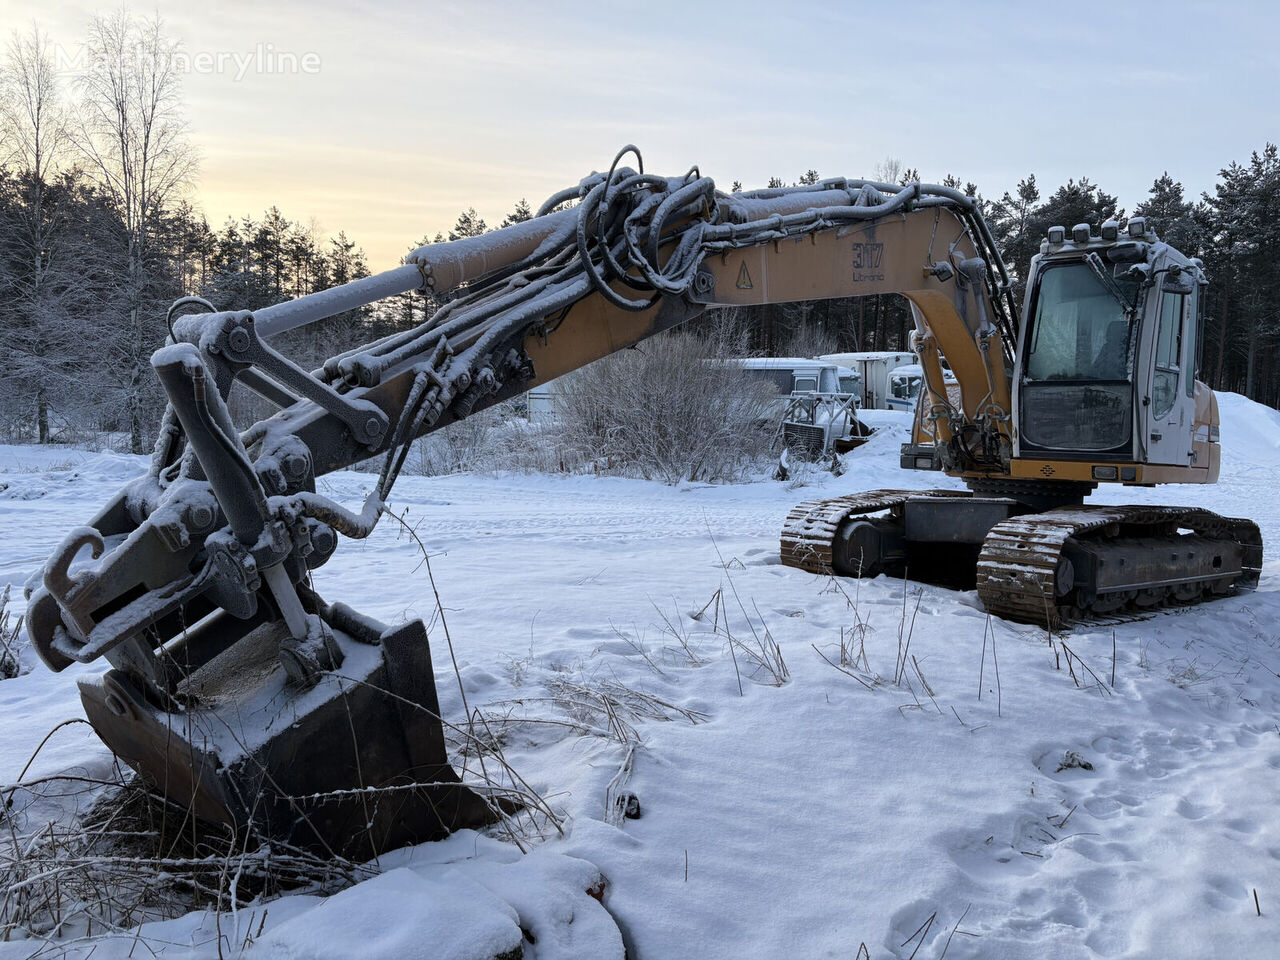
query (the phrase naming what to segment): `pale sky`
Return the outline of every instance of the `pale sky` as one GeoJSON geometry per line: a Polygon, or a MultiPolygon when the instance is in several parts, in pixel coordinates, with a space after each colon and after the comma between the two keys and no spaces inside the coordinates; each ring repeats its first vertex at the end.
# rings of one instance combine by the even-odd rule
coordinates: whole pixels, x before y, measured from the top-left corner
{"type": "MultiPolygon", "coordinates": [[[[1070,177],[1088,176],[1131,208],[1166,169],[1194,195],[1211,188],[1219,168],[1280,137],[1280,67],[1275,46],[1280,14],[1270,3],[1082,2],[1044,4],[983,2],[814,3],[790,2],[453,2],[449,0],[312,0],[305,2],[208,2],[156,4],[170,34],[191,54],[223,59],[223,69],[184,76],[187,113],[202,169],[192,197],[216,228],[229,215],[260,214],[272,203],[294,221],[316,220],[328,234],[342,229],[367,251],[372,269],[388,269],[421,236],[449,229],[460,210],[472,206],[493,226],[523,197],[536,208],[548,195],[609,164],[619,147],[635,142],[652,172],[676,176],[695,164],[726,190],[735,179],[759,187],[775,174],[790,182],[812,167],[825,176],[870,177],[877,163],[894,156],[932,181],[952,172],[994,198],[1033,172],[1045,194],[1070,177]],[[266,72],[258,64],[288,65],[293,72],[266,72]]],[[[92,16],[115,7],[86,0],[0,0],[0,33],[38,23],[74,57],[92,16]]]]}

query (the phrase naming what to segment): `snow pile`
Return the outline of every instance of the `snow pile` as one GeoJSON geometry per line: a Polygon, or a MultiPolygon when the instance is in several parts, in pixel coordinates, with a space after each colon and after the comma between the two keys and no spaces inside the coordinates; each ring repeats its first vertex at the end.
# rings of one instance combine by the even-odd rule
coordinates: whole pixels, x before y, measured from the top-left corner
{"type": "Polygon", "coordinates": [[[295,898],[309,901],[309,908],[296,912],[257,941],[251,955],[268,960],[344,960],[354,957],[436,960],[489,960],[518,949],[526,937],[523,960],[622,960],[622,944],[617,930],[601,905],[586,892],[602,883],[599,872],[586,862],[540,849],[523,858],[513,847],[464,830],[429,850],[406,850],[383,860],[387,872],[328,898],[295,898]]]}
{"type": "Polygon", "coordinates": [[[319,902],[314,907],[272,929],[255,947],[253,954],[280,960],[345,960],[357,956],[438,958],[442,960],[488,960],[519,947],[522,938],[515,911],[483,887],[446,870],[429,879],[404,868],[397,868],[319,902]]]}
{"type": "Polygon", "coordinates": [[[1223,474],[1246,474],[1260,479],[1280,461],[1280,412],[1257,404],[1238,394],[1230,393],[1217,393],[1221,425],[1223,474]]]}
{"type": "MultiPolygon", "coordinates": [[[[383,875],[331,897],[291,896],[220,918],[224,956],[472,957],[525,940],[525,957],[621,957],[619,931],[586,891],[600,870],[609,881],[604,900],[634,958],[819,957],[946,958],[1273,956],[1280,910],[1280,827],[1273,810],[1280,756],[1280,568],[1272,546],[1280,536],[1280,414],[1222,394],[1223,477],[1219,485],[1099,490],[1098,502],[1186,503],[1259,520],[1267,548],[1260,589],[1208,605],[1164,611],[1139,621],[1081,626],[1059,635],[986,617],[973,594],[888,580],[832,581],[779,565],[776,545],[783,519],[797,500],[874,488],[948,486],[940,475],[897,468],[906,416],[876,411],[887,431],[850,455],[845,476],[816,475],[802,492],[774,482],[715,487],[574,476],[401,478],[393,507],[407,510],[431,554],[469,701],[502,735],[506,758],[566,819],[566,833],[523,857],[505,841],[468,833],[382,857],[383,875]],[[768,630],[791,677],[777,686],[743,652],[768,630]],[[611,817],[606,799],[619,782],[641,802],[638,820],[611,817]]],[[[390,622],[435,611],[416,548],[387,523],[367,541],[346,543],[316,578],[320,593],[390,622]]],[[[49,484],[41,499],[0,503],[0,574],[20,583],[64,531],[93,513],[118,483],[49,484]]],[[[11,719],[0,756],[11,782],[50,726],[80,710],[68,678],[39,670],[0,684],[0,712],[11,719]]],[[[216,958],[218,923],[206,913],[144,927],[148,955],[216,958]]],[[[27,776],[103,766],[106,752],[78,726],[58,732],[27,776]]],[[[464,711],[442,633],[431,633],[442,711],[455,721],[464,711]]],[[[128,931],[71,944],[71,955],[110,959],[129,955],[136,933],[128,931]]],[[[322,479],[323,490],[359,503],[371,478],[347,472],[322,479]]],[[[0,944],[0,958],[28,956],[31,942],[0,944]]]]}

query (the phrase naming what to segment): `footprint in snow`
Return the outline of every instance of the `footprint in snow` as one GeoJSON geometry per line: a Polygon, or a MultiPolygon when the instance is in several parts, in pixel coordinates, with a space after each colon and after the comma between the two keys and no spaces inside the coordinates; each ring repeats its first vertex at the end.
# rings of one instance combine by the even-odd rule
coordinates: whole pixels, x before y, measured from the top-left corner
{"type": "Polygon", "coordinates": [[[1096,820],[1107,820],[1118,816],[1126,807],[1115,798],[1107,796],[1093,796],[1082,802],[1082,809],[1096,820]]]}
{"type": "Polygon", "coordinates": [[[602,639],[615,636],[613,633],[595,628],[577,627],[571,627],[564,630],[564,635],[572,640],[584,639],[588,640],[595,639],[602,639]]]}
{"type": "Polygon", "coordinates": [[[1234,832],[1246,835],[1253,835],[1259,832],[1261,828],[1257,822],[1248,818],[1233,818],[1225,822],[1226,828],[1234,832]]]}
{"type": "Polygon", "coordinates": [[[1188,820],[1197,821],[1205,818],[1212,812],[1212,808],[1206,805],[1196,803],[1185,796],[1177,803],[1176,810],[1178,815],[1188,820]]]}
{"type": "Polygon", "coordinates": [[[1229,877],[1221,875],[1212,875],[1207,878],[1208,889],[1203,896],[1204,902],[1212,908],[1222,912],[1233,912],[1243,909],[1250,900],[1249,894],[1245,887],[1237,881],[1229,877]]]}
{"type": "Polygon", "coordinates": [[[898,909],[893,915],[890,929],[885,937],[884,946],[893,958],[907,958],[919,956],[936,956],[943,949],[942,945],[960,915],[959,911],[948,911],[937,903],[929,900],[920,899],[911,902],[898,909]]]}

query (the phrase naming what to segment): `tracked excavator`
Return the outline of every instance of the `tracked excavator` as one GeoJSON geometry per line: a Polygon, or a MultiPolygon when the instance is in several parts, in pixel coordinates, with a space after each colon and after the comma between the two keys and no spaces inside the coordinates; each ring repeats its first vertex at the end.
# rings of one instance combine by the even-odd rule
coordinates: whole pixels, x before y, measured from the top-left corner
{"type": "MultiPolygon", "coordinates": [[[[963,480],[969,491],[878,491],[802,503],[788,515],[782,538],[782,561],[803,569],[862,577],[882,572],[976,588],[984,607],[995,616],[1054,628],[1065,622],[1197,601],[1258,582],[1263,548],[1256,524],[1196,508],[1082,505],[1098,484],[1216,483],[1220,467],[1219,416],[1213,392],[1195,378],[1202,348],[1205,277],[1202,264],[1162,242],[1141,217],[1133,217],[1122,232],[1118,222],[1051,227],[1031,263],[1021,320],[1010,297],[1007,277],[995,251],[977,244],[974,258],[921,267],[954,287],[907,290],[911,277],[892,278],[887,285],[908,298],[915,324],[913,342],[925,371],[911,439],[902,449],[902,468],[940,470],[963,480]],[[943,379],[946,363],[956,382],[943,379]]],[[[932,256],[919,237],[891,237],[876,228],[885,253],[914,263],[932,256]]]]}
{"type": "Polygon", "coordinates": [[[447,756],[426,627],[419,621],[391,628],[315,593],[309,573],[329,560],[340,540],[372,533],[414,439],[718,307],[899,292],[911,303],[926,386],[903,465],[960,477],[968,491],[881,491],[802,504],[788,517],[781,541],[784,562],[819,573],[919,573],[967,566],[994,614],[1038,622],[1223,593],[1258,580],[1262,548],[1256,525],[1193,508],[1082,506],[1095,484],[1212,483],[1219,470],[1217,409],[1211,392],[1194,380],[1204,282],[1201,266],[1159,241],[1141,220],[1051,229],[1030,274],[1025,319],[975,200],[947,187],[834,179],[800,187],[724,194],[696,169],[676,178],[652,175],[628,147],[609,168],[550,198],[534,218],[479,237],[423,246],[391,271],[256,311],[221,311],[191,297],[174,305],[167,342],[151,358],[168,400],[149,469],[53,551],[29,600],[28,629],[40,658],[54,671],[104,658],[111,669],[79,680],[86,715],[103,741],[169,798],[204,818],[312,849],[358,858],[491,820],[498,802],[462,783],[447,756]],[[392,296],[417,291],[444,302],[428,320],[305,370],[271,345],[283,332],[392,296]],[[318,476],[375,458],[382,464],[362,509],[353,511],[315,490],[318,476]],[[236,381],[279,409],[245,430],[233,424],[226,398],[236,381]],[[943,359],[957,380],[948,394],[943,359]]]}

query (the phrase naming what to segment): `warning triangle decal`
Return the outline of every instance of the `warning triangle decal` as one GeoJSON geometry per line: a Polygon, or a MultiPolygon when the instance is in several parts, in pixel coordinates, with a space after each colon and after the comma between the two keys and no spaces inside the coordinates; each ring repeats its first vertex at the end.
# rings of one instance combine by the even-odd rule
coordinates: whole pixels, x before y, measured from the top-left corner
{"type": "Polygon", "coordinates": [[[737,289],[753,289],[753,283],[746,264],[745,259],[741,265],[737,276],[736,285],[737,289]]]}

